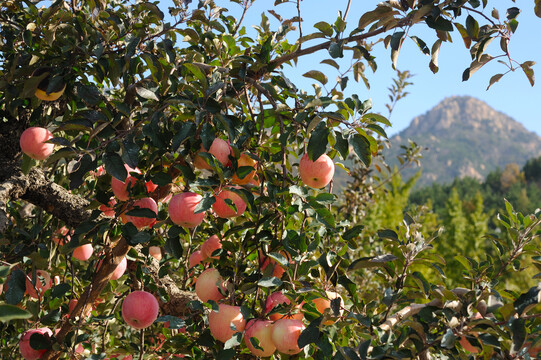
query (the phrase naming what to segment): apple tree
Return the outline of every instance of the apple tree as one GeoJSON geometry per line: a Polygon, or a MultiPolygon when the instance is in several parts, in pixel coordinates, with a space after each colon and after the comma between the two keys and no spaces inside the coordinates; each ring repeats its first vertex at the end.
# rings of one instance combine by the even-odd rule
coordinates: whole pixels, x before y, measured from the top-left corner
{"type": "MultiPolygon", "coordinates": [[[[356,210],[373,205],[370,166],[380,157],[389,120],[371,110],[371,100],[344,93],[350,77],[367,87],[377,66],[371,50],[376,46],[388,47],[390,59],[379,66],[395,66],[402,46],[416,46],[430,57],[429,70],[438,71],[438,52],[454,34],[461,36],[473,62],[461,75],[465,79],[493,59],[505,59],[503,69],[521,69],[533,84],[532,61],[518,63],[509,56],[507,45],[518,24],[519,8],[492,9],[496,1],[404,0],[381,2],[362,14],[350,14],[348,1],[334,22],[302,23],[302,2],[277,0],[271,5],[249,0],[191,2],[175,0],[167,10],[159,2],[111,0],[6,1],[0,3],[0,287],[1,358],[50,359],[225,359],[267,356],[278,358],[349,359],[417,358],[528,358],[537,354],[541,321],[539,314],[540,289],[533,280],[519,291],[506,289],[501,276],[528,266],[541,267],[537,233],[541,216],[517,214],[510,205],[500,218],[509,236],[489,235],[498,251],[480,262],[456,253],[464,275],[461,286],[447,289],[444,282],[446,260],[430,251],[439,234],[422,231],[422,213],[406,214],[401,225],[366,238],[363,234],[363,211],[353,214],[331,180],[336,167],[354,170],[346,160],[353,155],[365,176],[358,179],[356,210]],[[320,70],[303,70],[304,77],[315,80],[313,92],[300,90],[287,75],[299,58],[323,54],[336,83],[320,70]],[[412,27],[430,29],[438,38],[431,45],[408,32],[412,27]],[[263,14],[253,33],[246,25],[246,13],[258,9],[263,14]],[[425,267],[439,270],[440,279],[431,283],[422,275],[425,267]],[[501,54],[489,55],[486,48],[493,39],[500,43],[501,54]],[[281,10],[288,6],[297,9],[293,18],[281,10]],[[227,8],[241,9],[236,19],[227,8]]],[[[416,161],[417,152],[407,148],[403,161],[416,161]]],[[[505,71],[490,78],[490,86],[501,78],[505,71]]]]}

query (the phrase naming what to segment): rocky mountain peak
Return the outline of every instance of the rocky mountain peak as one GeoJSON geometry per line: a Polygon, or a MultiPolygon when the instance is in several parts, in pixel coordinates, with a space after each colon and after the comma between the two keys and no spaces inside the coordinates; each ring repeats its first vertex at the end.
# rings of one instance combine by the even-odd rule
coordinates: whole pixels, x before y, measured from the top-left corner
{"type": "Polygon", "coordinates": [[[470,176],[480,178],[498,167],[504,168],[506,164],[514,162],[520,165],[524,164],[527,159],[541,155],[541,138],[534,133],[529,131],[521,124],[507,115],[497,111],[481,100],[467,96],[454,96],[445,99],[424,114],[413,119],[410,126],[391,139],[392,148],[387,155],[387,159],[392,163],[394,157],[398,154],[401,144],[405,144],[410,139],[423,146],[428,148],[422,161],[423,167],[423,176],[420,181],[421,184],[436,182],[450,182],[456,177],[470,176]]]}

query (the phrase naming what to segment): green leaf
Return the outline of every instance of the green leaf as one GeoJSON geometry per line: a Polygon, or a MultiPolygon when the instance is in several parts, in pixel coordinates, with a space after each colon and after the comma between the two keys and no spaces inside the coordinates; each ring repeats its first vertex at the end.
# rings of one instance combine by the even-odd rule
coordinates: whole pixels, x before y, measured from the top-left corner
{"type": "Polygon", "coordinates": [[[519,15],[521,11],[519,8],[515,7],[510,7],[512,8],[508,8],[507,11],[506,16],[508,20],[510,20],[514,19],[519,15]]]}
{"type": "Polygon", "coordinates": [[[317,319],[316,320],[312,322],[309,326],[304,329],[299,336],[298,341],[297,339],[297,344],[301,349],[305,346],[309,344],[314,343],[319,339],[320,335],[319,326],[320,321],[321,320],[317,319]]]}
{"type": "Polygon", "coordinates": [[[152,210],[147,208],[134,208],[125,213],[127,214],[126,215],[130,216],[148,218],[156,218],[157,214],[152,210]]]}
{"type": "Polygon", "coordinates": [[[145,243],[151,240],[151,236],[148,232],[142,231],[140,232],[139,232],[134,236],[130,238],[128,238],[128,243],[133,246],[139,244],[145,243]]]}
{"type": "Polygon", "coordinates": [[[340,67],[338,63],[335,61],[331,59],[324,59],[326,60],[322,60],[320,63],[326,64],[332,66],[338,70],[339,70],[340,67]]]}
{"type": "Polygon", "coordinates": [[[121,181],[125,181],[128,174],[123,161],[121,157],[116,153],[107,152],[103,154],[102,158],[103,164],[104,162],[106,172],[110,174],[114,177],[121,181]]]}
{"type": "Polygon", "coordinates": [[[316,70],[311,70],[302,75],[305,77],[310,78],[311,78],[318,81],[324,85],[328,82],[328,80],[326,76],[321,72],[316,70]]]}
{"type": "Polygon", "coordinates": [[[390,262],[399,258],[391,254],[387,254],[385,255],[374,256],[368,257],[363,257],[356,260],[351,263],[348,268],[348,271],[360,269],[365,268],[370,268],[374,267],[383,266],[386,262],[390,262]]]}
{"type": "Polygon", "coordinates": [[[180,243],[180,239],[177,235],[177,237],[169,237],[166,241],[164,248],[166,252],[172,255],[177,259],[181,259],[182,257],[183,252],[183,248],[181,244],[180,243]]]}
{"type": "Polygon", "coordinates": [[[448,32],[454,31],[453,30],[453,26],[451,22],[441,16],[437,16],[434,20],[434,16],[428,16],[425,20],[427,25],[431,28],[437,30],[448,32]]]}
{"type": "Polygon", "coordinates": [[[195,123],[191,121],[188,121],[183,123],[181,128],[179,132],[178,132],[173,136],[172,145],[172,149],[175,151],[179,148],[182,143],[191,135],[195,134],[196,128],[196,127],[195,123]]]}
{"type": "Polygon", "coordinates": [[[455,343],[457,339],[452,330],[451,329],[447,329],[447,330],[443,337],[442,338],[441,342],[441,346],[448,349],[452,349],[455,347],[455,343]]]}
{"type": "Polygon", "coordinates": [[[477,21],[470,15],[469,14],[466,20],[466,30],[469,37],[474,40],[478,40],[479,34],[479,25],[477,21]]]}
{"type": "Polygon", "coordinates": [[[353,148],[356,154],[361,161],[367,168],[370,167],[372,157],[370,149],[370,144],[368,140],[364,137],[357,134],[355,134],[349,141],[353,148]]]}
{"type": "Polygon", "coordinates": [[[328,23],[322,21],[313,25],[315,28],[319,30],[327,36],[332,36],[333,32],[332,26],[328,23]]]}
{"type": "Polygon", "coordinates": [[[166,316],[161,316],[156,319],[156,322],[168,322],[169,324],[168,328],[171,329],[179,329],[185,327],[185,321],[181,318],[170,315],[164,315],[166,316]]]}
{"type": "Polygon", "coordinates": [[[54,298],[60,298],[62,297],[71,290],[71,285],[68,283],[59,283],[61,284],[55,286],[52,290],[51,295],[54,298]]]}
{"type": "Polygon", "coordinates": [[[236,332],[231,338],[225,342],[224,347],[224,349],[230,349],[239,345],[240,345],[242,337],[242,333],[240,332],[236,332]]]}
{"type": "Polygon", "coordinates": [[[338,42],[332,42],[329,47],[329,53],[332,58],[341,58],[344,56],[343,53],[343,47],[341,42],[337,43],[338,42]]]}
{"type": "Polygon", "coordinates": [[[436,40],[432,47],[432,54],[430,64],[429,62],[429,67],[433,73],[437,73],[439,69],[438,64],[438,58],[441,45],[442,41],[443,40],[439,39],[437,40],[436,40]]]}
{"type": "Polygon", "coordinates": [[[35,350],[41,350],[50,349],[52,344],[50,339],[49,336],[45,336],[39,333],[34,333],[30,336],[29,343],[31,348],[35,350]]]}
{"type": "Polygon", "coordinates": [[[11,305],[15,305],[19,304],[22,300],[24,296],[26,289],[26,277],[25,273],[18,269],[16,269],[12,272],[7,285],[8,289],[5,292],[5,299],[7,303],[11,305]]]}
{"type": "Polygon", "coordinates": [[[373,113],[367,113],[362,116],[362,120],[365,121],[369,120],[377,122],[383,124],[387,126],[392,126],[391,122],[384,116],[379,114],[373,113]]]}
{"type": "Polygon", "coordinates": [[[535,82],[535,78],[533,69],[530,67],[536,62],[528,61],[530,62],[525,62],[521,64],[521,67],[528,80],[529,81],[531,86],[534,86],[535,82]]]}
{"type": "Polygon", "coordinates": [[[414,41],[422,52],[426,55],[430,55],[430,50],[426,44],[423,40],[416,36],[411,36],[410,38],[414,41]]]}
{"type": "Polygon", "coordinates": [[[202,198],[202,199],[198,204],[194,210],[194,213],[197,214],[201,213],[211,208],[211,207],[216,201],[216,199],[214,195],[210,193],[205,193],[202,198]]]}
{"type": "Polygon", "coordinates": [[[137,94],[143,98],[148,100],[152,100],[159,101],[159,99],[154,92],[148,89],[141,87],[137,86],[136,89],[137,94]]]}
{"type": "Polygon", "coordinates": [[[512,333],[512,342],[511,353],[512,355],[518,353],[522,347],[526,339],[526,335],[525,320],[521,318],[516,318],[511,321],[510,329],[512,333]]]}
{"type": "Polygon", "coordinates": [[[527,312],[527,311],[541,302],[541,293],[540,289],[541,285],[539,286],[530,288],[528,292],[521,294],[517,300],[513,303],[515,310],[519,316],[527,312]]]}
{"type": "Polygon", "coordinates": [[[79,82],[76,86],[77,92],[78,97],[83,100],[87,103],[92,106],[98,105],[102,101],[103,97],[101,93],[98,88],[94,85],[84,85],[79,82]]]}
{"type": "Polygon", "coordinates": [[[317,208],[315,212],[319,215],[318,218],[321,222],[323,222],[326,226],[330,228],[334,228],[335,226],[335,222],[334,217],[330,211],[326,208],[322,207],[323,208],[317,208]]]}
{"type": "Polygon", "coordinates": [[[326,152],[327,148],[329,132],[325,122],[320,122],[312,132],[310,138],[308,145],[308,155],[309,159],[313,161],[317,160],[320,156],[326,152]]]}
{"type": "Polygon", "coordinates": [[[273,277],[264,277],[258,281],[258,285],[262,287],[268,288],[281,286],[283,282],[279,279],[277,277],[271,276],[273,277]]]}
{"type": "Polygon", "coordinates": [[[504,74],[497,74],[492,76],[489,82],[489,84],[486,90],[489,90],[491,86],[497,82],[502,78],[504,74]]]}
{"type": "Polygon", "coordinates": [[[201,69],[197,66],[191,63],[184,63],[183,66],[190,72],[202,83],[205,88],[209,85],[208,84],[206,76],[201,69]]]}
{"type": "Polygon", "coordinates": [[[6,304],[0,304],[0,322],[7,322],[12,320],[23,319],[28,319],[32,317],[31,313],[14,305],[6,304]]]}
{"type": "Polygon", "coordinates": [[[347,241],[352,239],[360,234],[364,228],[364,226],[362,225],[355,225],[355,226],[347,230],[342,236],[343,239],[347,241]]]}

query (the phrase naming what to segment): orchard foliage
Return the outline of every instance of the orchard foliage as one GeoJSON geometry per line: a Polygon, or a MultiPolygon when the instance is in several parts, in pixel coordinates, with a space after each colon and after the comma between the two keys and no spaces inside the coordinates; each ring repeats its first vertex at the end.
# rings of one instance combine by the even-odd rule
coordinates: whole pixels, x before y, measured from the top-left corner
{"type": "MultiPolygon", "coordinates": [[[[445,259],[429,251],[439,235],[422,233],[421,214],[406,214],[401,225],[366,238],[363,234],[363,211],[355,215],[336,206],[343,203],[331,186],[314,190],[300,180],[299,163],[304,154],[313,162],[325,154],[340,168],[351,155],[366,172],[383,147],[389,120],[371,111],[371,100],[344,94],[350,76],[369,87],[370,72],[378,67],[370,51],[381,42],[389,49],[393,68],[408,38],[430,57],[429,68],[435,72],[440,47],[458,32],[469,50],[473,62],[463,75],[465,80],[486,63],[501,57],[509,71],[519,66],[533,83],[532,62],[517,63],[509,56],[507,44],[517,26],[518,8],[509,8],[504,16],[489,8],[488,1],[393,1],[379,3],[363,14],[349,14],[349,3],[333,22],[317,22],[312,29],[301,21],[303,3],[293,2],[299,13],[290,19],[280,13],[291,1],[276,0],[273,8],[265,9],[253,32],[242,23],[246,12],[257,10],[258,2],[249,0],[224,2],[174,0],[167,17],[159,3],[106,0],[41,2],[8,0],[0,4],[0,232],[0,281],[5,289],[0,298],[1,357],[18,358],[20,338],[44,359],[75,358],[102,359],[129,356],[147,359],[193,358],[223,359],[252,357],[241,330],[249,319],[292,316],[303,320],[273,322],[271,339],[289,339],[299,335],[297,343],[273,344],[299,358],[328,359],[429,358],[466,358],[473,352],[488,358],[528,358],[539,340],[539,287],[508,292],[498,280],[501,276],[533,264],[539,268],[539,251],[535,244],[541,214],[523,215],[509,207],[500,217],[509,237],[491,236],[498,253],[477,261],[459,253],[456,258],[464,267],[462,288],[445,288],[445,259]],[[155,295],[161,311],[157,320],[143,331],[129,326],[122,317],[123,300],[136,290],[155,295]],[[319,70],[303,71],[305,77],[315,80],[313,93],[300,90],[284,73],[300,58],[318,52],[327,54],[323,62],[339,75],[336,84],[319,70]],[[41,162],[21,153],[19,137],[28,127],[45,127],[53,133],[54,153],[41,162]],[[213,297],[202,303],[195,293],[197,278],[210,267],[215,276],[213,297]],[[434,31],[438,39],[431,45],[407,32],[411,27],[426,27],[434,31]],[[189,208],[170,203],[191,192],[199,200],[189,208]],[[203,219],[192,224],[174,220],[181,210],[203,219]],[[75,250],[90,243],[93,251],[88,261],[73,255],[75,250]],[[437,269],[440,277],[429,283],[422,272],[427,265],[437,269]],[[491,40],[499,41],[502,54],[491,56],[485,52],[491,40]],[[269,309],[265,300],[280,290],[285,299],[269,309]],[[124,276],[110,280],[126,256],[128,263],[124,276]],[[229,145],[225,157],[211,146],[217,141],[229,145]],[[24,331],[46,327],[54,332],[29,335],[24,331]],[[295,323],[296,332],[284,337],[285,323],[295,323]],[[224,6],[242,8],[238,20],[224,6]],[[114,196],[112,183],[128,196],[114,196]],[[229,329],[219,324],[232,313],[229,329]],[[268,17],[274,17],[280,25],[272,27],[268,17]],[[217,240],[201,247],[213,235],[217,240]]],[[[365,176],[358,181],[358,208],[371,206],[371,185],[365,176]]],[[[406,149],[405,161],[416,161],[416,149],[406,149]]],[[[250,339],[251,348],[262,351],[258,340],[250,339]]],[[[505,72],[492,77],[490,85],[499,80],[505,72]]],[[[289,357],[276,351],[274,358],[289,357]]]]}

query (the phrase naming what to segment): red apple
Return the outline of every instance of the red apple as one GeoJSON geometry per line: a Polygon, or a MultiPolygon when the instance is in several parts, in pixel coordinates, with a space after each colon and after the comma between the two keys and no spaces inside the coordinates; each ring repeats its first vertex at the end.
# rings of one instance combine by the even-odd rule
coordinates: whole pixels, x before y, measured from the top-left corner
{"type": "Polygon", "coordinates": [[[273,269],[272,276],[277,277],[277,278],[282,279],[281,278],[285,271],[285,269],[280,266],[275,260],[268,257],[265,257],[265,258],[261,264],[261,271],[264,272],[269,265],[273,269]]]}
{"type": "Polygon", "coordinates": [[[321,155],[317,160],[313,161],[309,159],[308,154],[304,154],[299,163],[299,173],[302,180],[305,184],[313,188],[317,188],[318,189],[326,186],[333,178],[335,167],[331,158],[325,154],[321,155]]]}
{"type": "Polygon", "coordinates": [[[219,304],[219,308],[218,312],[212,311],[211,312],[208,317],[209,327],[211,334],[218,340],[225,343],[228,340],[237,332],[241,332],[245,329],[246,322],[241,313],[239,306],[234,306],[223,304],[219,304]],[[233,325],[234,329],[231,329],[233,325]]]}
{"type": "Polygon", "coordinates": [[[272,321],[259,319],[251,319],[247,324],[245,328],[245,333],[244,338],[246,345],[253,355],[261,357],[268,357],[272,355],[275,351],[276,347],[272,340],[272,321]],[[252,337],[258,340],[259,346],[263,350],[255,348],[250,340],[252,337]]]}
{"type": "Polygon", "coordinates": [[[240,179],[236,172],[232,178],[232,182],[239,185],[244,185],[250,183],[253,179],[255,175],[255,170],[257,163],[248,153],[242,153],[237,162],[238,168],[245,167],[251,167],[255,169],[240,179]]]}
{"type": "Polygon", "coordinates": [[[55,231],[52,236],[52,239],[55,244],[59,245],[63,245],[71,240],[71,238],[69,234],[69,230],[67,227],[63,226],[59,229],[55,230],[55,231]]]}
{"type": "MultiPolygon", "coordinates": [[[[126,215],[128,221],[137,227],[138,231],[146,227],[152,226],[156,222],[156,218],[138,217],[139,216],[126,215]]],[[[144,208],[152,210],[157,216],[158,213],[158,208],[156,203],[154,199],[149,197],[147,197],[135,201],[133,204],[133,208],[144,208]]]]}
{"type": "Polygon", "coordinates": [[[211,258],[213,259],[217,259],[220,257],[216,256],[212,257],[212,253],[217,250],[222,248],[222,246],[221,241],[217,235],[213,235],[208,239],[201,245],[201,249],[200,251],[203,259],[211,258]]]}
{"type": "Polygon", "coordinates": [[[30,157],[36,160],[43,160],[50,156],[54,149],[54,144],[45,142],[49,140],[54,137],[51,132],[45,128],[37,127],[30,127],[23,131],[20,138],[20,143],[21,151],[30,157]]]}
{"type": "Polygon", "coordinates": [[[114,206],[116,205],[116,201],[113,197],[109,200],[108,205],[103,204],[99,206],[99,210],[103,212],[104,216],[112,218],[115,216],[114,206]]]}
{"type": "Polygon", "coordinates": [[[118,179],[113,176],[111,179],[111,185],[114,195],[121,201],[125,201],[129,200],[129,196],[128,187],[132,188],[138,179],[130,174],[130,173],[134,172],[141,175],[141,171],[137,168],[133,169],[124,163],[124,167],[125,167],[128,174],[124,182],[118,179]]]}
{"type": "Polygon", "coordinates": [[[92,244],[88,243],[89,244],[85,244],[78,247],[73,250],[72,257],[81,261],[87,261],[92,255],[94,250],[92,244]]]}
{"type": "Polygon", "coordinates": [[[149,327],[157,318],[159,310],[159,305],[154,295],[145,291],[134,291],[126,296],[122,305],[122,317],[127,324],[136,329],[143,329],[149,327]]]}
{"type": "MultiPolygon", "coordinates": [[[[74,299],[71,299],[68,305],[68,313],[70,318],[76,316],[80,314],[72,314],[73,311],[78,302],[78,299],[72,298],[74,299]]],[[[85,313],[84,315],[85,317],[89,317],[91,314],[92,309],[89,307],[85,313]]]]}
{"type": "MultiPolygon", "coordinates": [[[[230,152],[231,154],[231,149],[228,143],[224,140],[219,138],[215,138],[208,152],[214,156],[223,166],[227,166],[230,162],[229,157],[230,152]]],[[[197,155],[194,158],[194,166],[199,169],[205,169],[209,170],[211,168],[207,163],[201,156],[197,155]]],[[[206,152],[202,144],[201,146],[200,152],[206,152]]]]}
{"type": "Polygon", "coordinates": [[[150,246],[149,249],[149,254],[157,260],[160,261],[162,258],[162,252],[160,247],[156,246],[150,246]]]}
{"type": "MultiPolygon", "coordinates": [[[[292,302],[280,291],[278,291],[273,293],[268,296],[265,305],[265,313],[268,313],[276,307],[283,304],[289,305],[292,302]]],[[[301,320],[305,317],[301,311],[293,314],[286,314],[274,313],[269,315],[269,320],[276,321],[283,318],[289,318],[301,320]]],[[[295,307],[300,310],[304,302],[295,307]]]]}
{"type": "Polygon", "coordinates": [[[219,289],[225,290],[225,286],[224,281],[220,274],[218,270],[213,268],[209,268],[201,273],[196,282],[195,287],[195,292],[198,297],[202,302],[206,302],[209,300],[218,301],[224,298],[224,294],[223,296],[219,289]]]}
{"type": "MultiPolygon", "coordinates": [[[[340,299],[340,305],[339,316],[343,313],[342,305],[343,307],[343,301],[342,297],[338,293],[331,291],[326,291],[326,298],[317,298],[313,300],[313,302],[317,310],[322,314],[324,313],[326,309],[331,309],[331,300],[338,298],[340,299]]],[[[334,320],[328,320],[323,323],[325,325],[330,325],[334,323],[334,320]]],[[[332,309],[330,315],[334,316],[332,309]]]]}
{"type": "Polygon", "coordinates": [[[169,203],[169,214],[172,222],[183,227],[193,228],[201,224],[205,216],[205,212],[203,212],[196,214],[194,212],[197,206],[202,199],[201,195],[191,192],[183,192],[185,193],[178,194],[172,197],[169,203]]]}
{"type": "Polygon", "coordinates": [[[201,252],[202,251],[198,250],[192,253],[189,258],[188,265],[189,268],[192,268],[197,265],[203,261],[203,257],[201,252]]]}
{"type": "Polygon", "coordinates": [[[299,348],[297,342],[301,333],[305,328],[305,327],[302,321],[295,319],[284,318],[275,322],[272,327],[272,332],[271,334],[273,343],[275,344],[278,351],[282,353],[291,355],[299,353],[302,349],[299,348]]]}
{"type": "Polygon", "coordinates": [[[229,218],[239,216],[243,214],[246,209],[246,205],[243,199],[239,195],[232,191],[225,189],[215,195],[216,202],[212,206],[215,213],[218,217],[225,218],[229,218]],[[236,211],[225,202],[226,198],[232,201],[236,208],[236,211]]]}
{"type": "Polygon", "coordinates": [[[125,272],[127,267],[127,261],[126,257],[123,257],[121,261],[117,266],[112,275],[110,279],[112,280],[116,280],[120,278],[125,272]]]}
{"type": "Polygon", "coordinates": [[[26,283],[26,290],[29,296],[33,298],[37,299],[39,298],[38,293],[41,294],[51,288],[53,283],[50,276],[48,272],[43,270],[36,270],[36,284],[32,286],[32,272],[27,274],[26,283]]]}
{"type": "Polygon", "coordinates": [[[43,335],[47,337],[51,337],[54,333],[48,328],[39,328],[37,329],[32,329],[25,332],[22,336],[19,342],[19,350],[22,357],[26,360],[36,360],[40,359],[43,354],[47,351],[46,349],[38,350],[33,349],[30,345],[30,337],[35,333],[43,335]]]}

